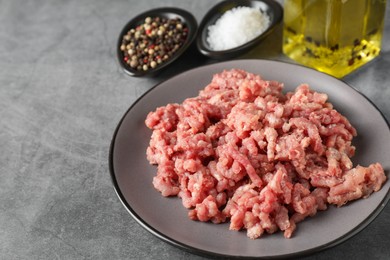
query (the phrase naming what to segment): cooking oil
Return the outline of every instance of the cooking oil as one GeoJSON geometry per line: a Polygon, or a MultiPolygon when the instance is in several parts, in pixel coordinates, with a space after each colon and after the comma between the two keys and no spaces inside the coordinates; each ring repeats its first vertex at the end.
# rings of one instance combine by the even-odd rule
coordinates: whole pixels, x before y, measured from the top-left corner
{"type": "Polygon", "coordinates": [[[316,69],[334,76],[340,78],[367,63],[379,55],[380,51],[386,5],[386,0],[285,0],[284,11],[283,52],[292,59],[302,64],[316,69]]]}

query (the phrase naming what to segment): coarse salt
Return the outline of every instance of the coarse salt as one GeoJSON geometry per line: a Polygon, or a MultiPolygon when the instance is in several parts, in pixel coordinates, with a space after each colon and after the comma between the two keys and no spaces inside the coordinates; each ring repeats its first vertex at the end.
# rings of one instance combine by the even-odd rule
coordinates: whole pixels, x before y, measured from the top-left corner
{"type": "Polygon", "coordinates": [[[246,43],[255,38],[265,31],[270,26],[270,19],[268,15],[260,10],[260,9],[242,6],[238,6],[226,12],[217,20],[215,24],[208,27],[208,34],[207,41],[211,49],[216,51],[225,50],[237,47],[246,43]]]}

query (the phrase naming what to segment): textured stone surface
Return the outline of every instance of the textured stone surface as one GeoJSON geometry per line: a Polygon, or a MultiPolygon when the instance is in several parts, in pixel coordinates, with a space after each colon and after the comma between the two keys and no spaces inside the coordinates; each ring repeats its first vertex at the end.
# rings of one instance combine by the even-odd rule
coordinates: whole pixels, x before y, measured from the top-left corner
{"type": "MultiPolygon", "coordinates": [[[[137,98],[157,83],[181,71],[212,62],[191,50],[174,66],[154,79],[132,78],[124,74],[117,64],[115,48],[118,35],[124,24],[132,17],[143,11],[156,7],[175,6],[189,10],[200,21],[206,12],[217,1],[182,1],[178,0],[152,1],[116,0],[112,1],[94,0],[44,1],[0,0],[0,217],[0,259],[199,259],[203,258],[176,248],[162,241],[146,231],[129,215],[119,201],[113,189],[108,169],[108,151],[113,132],[122,115],[137,98]]],[[[390,254],[390,205],[362,232],[340,245],[308,257],[306,259],[387,259],[390,254]]],[[[382,55],[370,64],[343,79],[362,92],[390,119],[390,17],[387,11],[383,51],[382,55]]],[[[280,41],[280,29],[262,44],[257,54],[259,58],[286,60],[280,53],[280,46],[272,40],[280,41]]]]}

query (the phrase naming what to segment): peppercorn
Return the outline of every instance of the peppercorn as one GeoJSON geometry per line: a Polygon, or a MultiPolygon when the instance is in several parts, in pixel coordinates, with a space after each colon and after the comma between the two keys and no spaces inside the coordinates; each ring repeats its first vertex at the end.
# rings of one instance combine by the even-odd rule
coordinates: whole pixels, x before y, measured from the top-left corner
{"type": "Polygon", "coordinates": [[[145,17],[145,22],[146,24],[150,24],[152,21],[151,17],[147,17],[146,19],[145,17]]]}
{"type": "Polygon", "coordinates": [[[122,51],[124,61],[132,68],[141,71],[145,71],[155,68],[171,58],[180,48],[187,39],[188,31],[187,25],[178,18],[174,19],[170,19],[162,17],[146,17],[142,24],[130,29],[123,37],[120,49],[122,51]]]}
{"type": "Polygon", "coordinates": [[[130,65],[132,68],[136,68],[138,65],[138,61],[136,60],[132,60],[130,61],[130,65]]]}

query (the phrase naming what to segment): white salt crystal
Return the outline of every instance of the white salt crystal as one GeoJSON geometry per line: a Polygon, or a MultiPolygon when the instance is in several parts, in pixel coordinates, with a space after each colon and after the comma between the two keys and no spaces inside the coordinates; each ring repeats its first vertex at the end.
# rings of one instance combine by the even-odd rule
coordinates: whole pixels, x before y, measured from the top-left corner
{"type": "Polygon", "coordinates": [[[245,44],[265,31],[270,26],[270,20],[269,16],[258,9],[249,7],[240,6],[232,9],[226,12],[217,20],[215,24],[208,27],[208,34],[207,41],[211,49],[217,51],[230,49],[245,44]]]}

